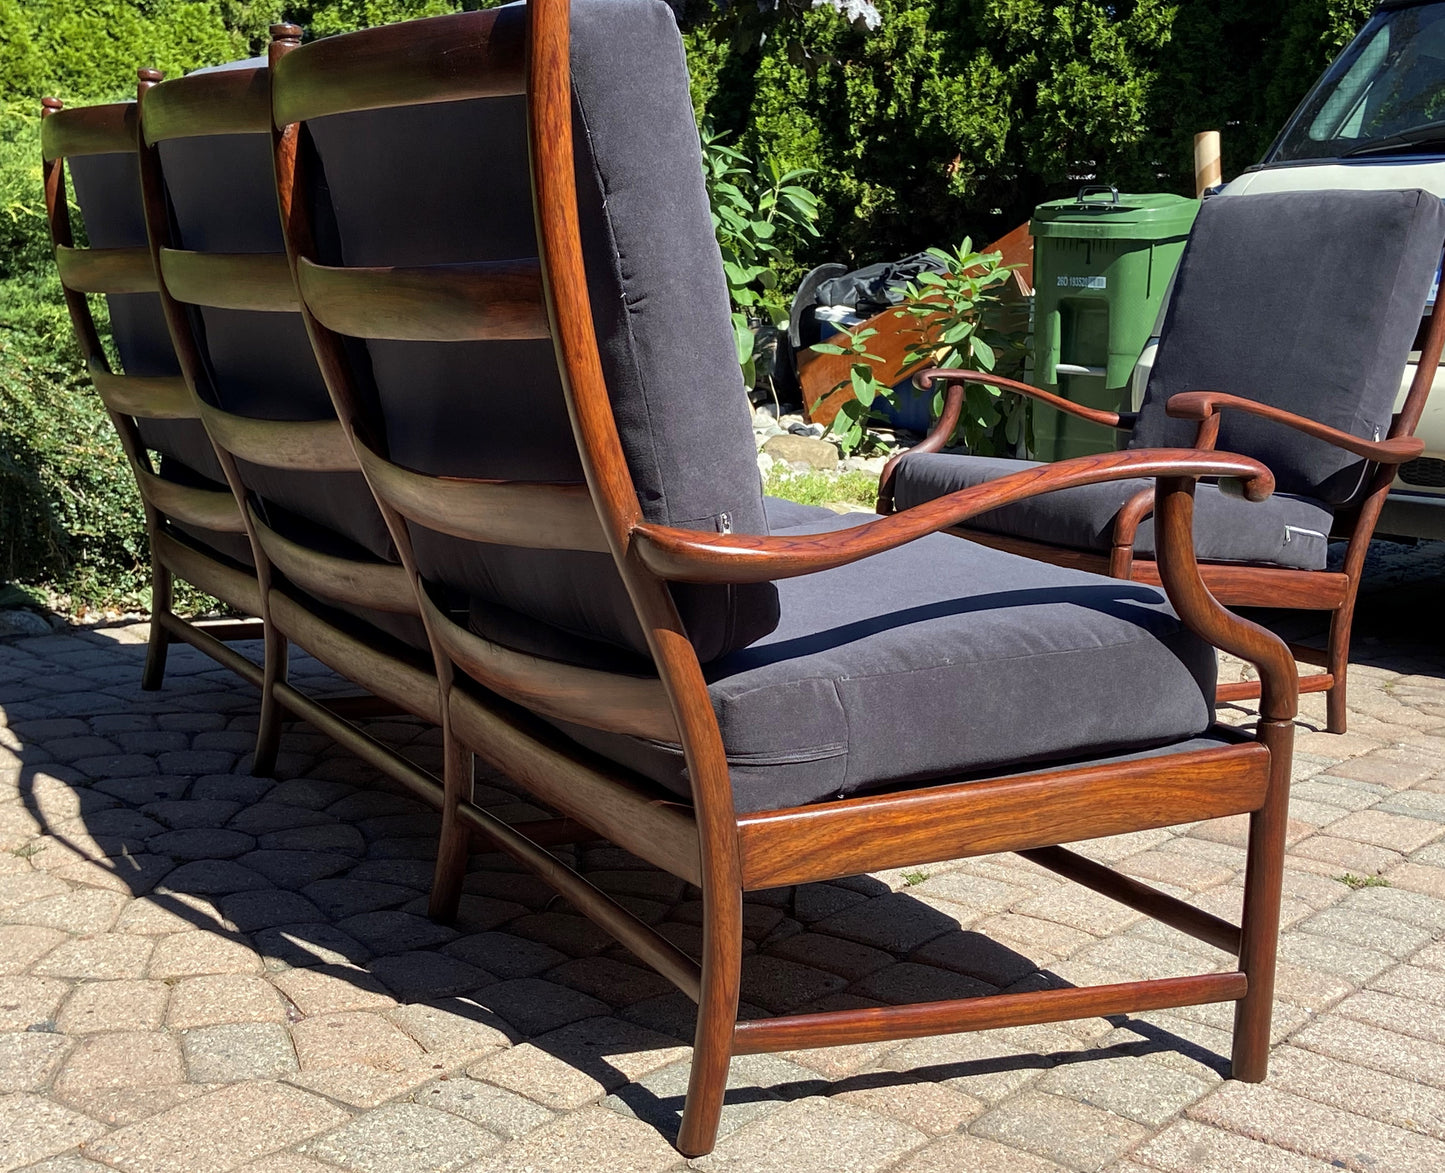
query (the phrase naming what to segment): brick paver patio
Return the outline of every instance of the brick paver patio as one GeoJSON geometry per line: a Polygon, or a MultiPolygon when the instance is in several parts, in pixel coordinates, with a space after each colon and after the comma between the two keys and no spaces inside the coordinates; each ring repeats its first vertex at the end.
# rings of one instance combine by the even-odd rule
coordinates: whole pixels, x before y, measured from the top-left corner
{"type": "MultiPolygon", "coordinates": [[[[176,647],[162,692],[138,691],[144,628],[133,626],[0,642],[0,1172],[255,1173],[667,1170],[686,1166],[670,1145],[686,1081],[690,1009],[679,994],[498,856],[475,857],[459,926],[442,929],[424,917],[437,819],[305,726],[288,726],[279,783],[246,775],[256,694],[199,654],[176,647]]],[[[1045,1170],[1435,1173],[1445,1168],[1445,652],[1427,583],[1394,580],[1439,571],[1439,547],[1400,556],[1377,574],[1361,615],[1348,736],[1322,734],[1322,698],[1306,697],[1298,744],[1273,1064],[1267,1085],[1224,1083],[1229,1006],[736,1060],[720,1145],[694,1168],[768,1173],[1038,1173],[1045,1170]]],[[[991,857],[761,895],[748,903],[744,1001],[768,1012],[1198,971],[1226,957],[1013,857],[991,857]]],[[[1241,900],[1242,823],[1135,834],[1086,845],[1089,854],[1230,916],[1241,900]]],[[[698,939],[696,893],[611,848],[586,848],[580,863],[592,879],[687,948],[698,939]]],[[[428,766],[438,766],[438,735],[413,721],[384,720],[371,730],[428,766]]],[[[482,777],[481,798],[508,814],[524,813],[501,779],[482,777]]],[[[297,678],[323,690],[339,682],[303,656],[297,678]]]]}

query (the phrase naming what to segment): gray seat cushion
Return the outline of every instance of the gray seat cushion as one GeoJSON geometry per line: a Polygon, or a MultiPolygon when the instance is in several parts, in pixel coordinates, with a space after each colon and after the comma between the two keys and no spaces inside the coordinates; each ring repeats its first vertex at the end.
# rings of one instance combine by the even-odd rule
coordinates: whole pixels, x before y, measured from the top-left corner
{"type": "MultiPolygon", "coordinates": [[[[1276,493],[1261,504],[1224,494],[1214,484],[1202,483],[1197,488],[1194,526],[1196,551],[1201,560],[1262,564],[1307,570],[1324,569],[1333,511],[1322,503],[1305,497],[1276,493]]],[[[965,524],[979,530],[1073,549],[1106,552],[1112,547],[1114,523],[1119,509],[1139,491],[1153,486],[1149,479],[1131,479],[1062,490],[1015,503],[974,517],[965,524]]],[[[1037,462],[941,454],[923,453],[906,457],[895,467],[895,504],[900,510],[1031,467],[1037,462]]],[[[1155,556],[1153,517],[1141,523],[1134,545],[1135,553],[1147,557],[1155,556]]]]}
{"type": "MultiPolygon", "coordinates": [[[[738,810],[774,809],[887,788],[913,781],[1171,744],[1199,736],[1213,721],[1214,649],[1184,629],[1159,590],[1016,557],[946,535],[936,535],[850,566],[778,583],[782,617],[773,633],[705,668],[730,767],[738,810]]],[[[684,795],[688,794],[680,748],[567,726],[572,738],[684,795]]],[[[810,521],[774,531],[785,534],[843,529],[870,520],[862,515],[837,517],[820,510],[810,521]]]]}
{"type": "MultiPolygon", "coordinates": [[[[1251,194],[1206,200],[1185,249],[1131,447],[1190,446],[1198,424],[1167,417],[1164,406],[1176,393],[1209,389],[1254,399],[1365,438],[1379,438],[1388,430],[1400,380],[1441,255],[1445,216],[1440,199],[1423,191],[1322,191],[1251,194]]],[[[1288,427],[1238,412],[1225,411],[1216,447],[1259,458],[1274,472],[1280,492],[1307,496],[1337,506],[1351,500],[1363,486],[1365,461],[1288,427]]]]}

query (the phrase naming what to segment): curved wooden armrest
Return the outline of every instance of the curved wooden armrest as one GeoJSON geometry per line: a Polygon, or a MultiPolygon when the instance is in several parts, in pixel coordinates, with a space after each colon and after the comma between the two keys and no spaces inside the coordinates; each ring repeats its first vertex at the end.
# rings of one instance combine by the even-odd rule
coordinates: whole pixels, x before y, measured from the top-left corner
{"type": "Polygon", "coordinates": [[[1237,410],[1287,426],[1364,458],[1386,465],[1400,464],[1420,456],[1424,450],[1424,442],[1413,436],[1403,436],[1377,441],[1364,439],[1281,409],[1230,394],[1210,391],[1195,391],[1176,394],[1166,403],[1166,413],[1173,418],[1206,421],[1225,408],[1237,410]]]}
{"type": "Polygon", "coordinates": [[[1223,483],[1237,482],[1241,494],[1254,502],[1266,499],[1274,489],[1273,476],[1261,462],[1231,454],[1180,449],[1139,449],[1090,455],[1057,463],[1033,466],[986,483],[965,488],[853,529],[792,537],[712,534],[642,523],[631,529],[632,551],[654,573],[667,580],[712,583],[752,583],[797,576],[835,568],[910,542],[1011,502],[1070,487],[1144,476],[1197,480],[1202,477],[1223,477],[1223,483]]]}
{"type": "Polygon", "coordinates": [[[891,514],[893,505],[893,478],[899,461],[912,454],[938,452],[945,446],[960,417],[967,383],[976,383],[1011,390],[1093,423],[1123,431],[1131,430],[1137,418],[1133,413],[1115,413],[1087,407],[1018,381],[982,372],[940,368],[928,368],[914,375],[913,382],[921,391],[930,391],[934,379],[946,382],[944,405],[939,418],[922,441],[908,449],[894,455],[886,463],[880,475],[877,511],[881,514],[891,514]]]}
{"type": "Polygon", "coordinates": [[[1090,422],[1119,430],[1130,430],[1134,418],[1131,414],[1126,421],[1119,413],[1087,407],[1019,381],[982,372],[939,368],[931,368],[915,374],[913,382],[921,390],[928,391],[935,380],[943,380],[948,386],[949,393],[962,394],[962,388],[969,383],[976,383],[1013,391],[1090,422]]]}

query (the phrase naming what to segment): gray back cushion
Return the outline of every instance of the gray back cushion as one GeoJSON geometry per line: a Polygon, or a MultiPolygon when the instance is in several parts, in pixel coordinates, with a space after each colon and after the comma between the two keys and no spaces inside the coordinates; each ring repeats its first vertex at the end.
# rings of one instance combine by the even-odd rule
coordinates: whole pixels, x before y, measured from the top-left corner
{"type": "MultiPolygon", "coordinates": [[[[212,253],[285,253],[275,198],[269,134],[186,137],[160,143],[160,156],[178,242],[184,249],[212,253]]],[[[299,313],[264,312],[197,307],[191,312],[209,383],[201,392],[229,412],[253,418],[300,421],[334,418],[334,412],[299,313]]],[[[283,470],[240,463],[241,479],[272,515],[278,508],[339,534],[379,558],[394,556],[387,528],[360,473],[312,473],[283,470]]]]}
{"type": "MultiPolygon", "coordinates": [[[[68,162],[75,195],[88,244],[95,248],[148,247],[136,154],[129,152],[75,157],[68,162]]],[[[158,294],[151,293],[107,295],[112,335],[124,373],[143,376],[174,376],[180,374],[158,294]]],[[[202,424],[194,420],[136,420],[143,444],[211,481],[220,482],[224,476],[202,424]]]]}
{"type": "MultiPolygon", "coordinates": [[[[574,0],[572,59],[577,176],[589,289],[602,359],[626,458],[647,520],[696,529],[767,533],[745,397],[733,348],[727,298],[703,183],[682,45],[671,11],[661,0],[574,0]]],[[[525,102],[519,98],[498,98],[317,118],[307,130],[324,174],[316,210],[341,264],[404,265],[507,259],[537,254],[528,172],[525,102]]],[[[393,461],[439,475],[557,482],[583,479],[550,340],[467,343],[368,341],[362,371],[393,461]]],[[[644,652],[647,646],[609,556],[484,546],[417,529],[412,533],[420,570],[428,580],[589,639],[644,652]]],[[[736,588],[677,587],[673,592],[699,656],[707,660],[752,642],[777,624],[777,591],[768,584],[736,588]]],[[[499,20],[523,21],[520,7],[502,10],[499,20]]]]}
{"type": "MultiPolygon", "coordinates": [[[[1164,408],[1170,397],[1184,391],[1212,390],[1254,399],[1365,438],[1385,436],[1401,379],[1445,241],[1445,212],[1439,199],[1422,191],[1325,191],[1217,197],[1204,203],[1184,253],[1152,374],[1130,447],[1190,446],[1198,424],[1168,418],[1164,408]]],[[[1226,410],[1216,447],[1257,457],[1274,471],[1280,491],[1311,496],[1332,505],[1344,504],[1360,491],[1366,462],[1285,426],[1226,410]]]]}

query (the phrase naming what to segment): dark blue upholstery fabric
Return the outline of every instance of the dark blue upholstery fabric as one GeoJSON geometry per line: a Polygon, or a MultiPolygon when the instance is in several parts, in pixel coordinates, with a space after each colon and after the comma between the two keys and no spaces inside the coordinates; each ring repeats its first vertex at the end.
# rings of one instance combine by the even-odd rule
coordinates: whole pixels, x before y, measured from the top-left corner
{"type": "MultiPolygon", "coordinates": [[[[1308,498],[1276,493],[1260,504],[1223,494],[1215,485],[1205,483],[1197,487],[1194,526],[1196,552],[1201,560],[1267,564],[1309,570],[1325,568],[1333,510],[1308,498]]],[[[1068,548],[1106,552],[1112,548],[1115,519],[1120,508],[1139,491],[1152,488],[1152,480],[1131,479],[1062,490],[1015,503],[971,518],[968,527],[1068,548]]],[[[895,467],[895,507],[903,509],[1028,468],[1037,462],[925,453],[906,457],[895,467]]],[[[1154,523],[1152,517],[1141,523],[1134,545],[1136,554],[1154,557],[1154,523]]]]}
{"type": "MultiPolygon", "coordinates": [[[[98,248],[146,247],[147,239],[136,155],[119,153],[76,157],[68,162],[75,196],[89,245],[98,248]]],[[[157,294],[125,294],[107,296],[112,334],[124,373],[146,376],[172,376],[180,373],[157,294]]],[[[204,476],[211,483],[223,484],[225,478],[203,426],[196,420],[137,420],[137,427],[144,445],[204,476]]]]}
{"type": "MultiPolygon", "coordinates": [[[[697,529],[766,532],[747,408],[733,347],[727,298],[707,203],[681,42],[671,10],[659,0],[576,0],[572,13],[574,108],[580,211],[592,307],[621,441],[647,519],[697,529]]],[[[536,256],[522,99],[501,98],[349,114],[313,120],[307,128],[326,181],[319,214],[332,222],[338,262],[355,265],[412,265],[536,256]]],[[[392,459],[420,471],[458,476],[576,482],[582,475],[549,341],[487,343],[368,342],[364,350],[392,459]]],[[[414,528],[413,541],[421,571],[428,580],[588,640],[645,653],[645,641],[610,557],[483,546],[414,528]]],[[[735,588],[678,586],[673,593],[700,658],[708,660],[752,641],[776,623],[776,594],[770,584],[735,588]]],[[[521,8],[504,10],[501,19],[522,21],[521,8]]]]}
{"type": "MultiPolygon", "coordinates": [[[[1006,766],[1107,754],[1185,741],[1203,733],[1213,721],[1214,650],[1184,628],[1157,589],[1018,558],[945,535],[936,535],[844,568],[778,582],[782,619],[770,635],[707,666],[706,675],[729,761],[737,810],[774,809],[1006,766]]],[[[686,796],[688,792],[680,748],[565,726],[574,739],[686,796]]],[[[871,520],[865,515],[836,516],[817,510],[809,520],[776,533],[836,531],[871,520]]]]}
{"type": "MultiPolygon", "coordinates": [[[[164,141],[158,148],[180,247],[201,252],[280,254],[285,251],[276,207],[269,135],[258,134],[193,137],[164,141]]],[[[199,307],[192,311],[209,385],[202,391],[220,408],[239,415],[272,420],[315,420],[335,417],[299,313],[243,311],[199,307]]],[[[302,473],[242,463],[238,466],[244,483],[265,505],[269,503],[343,536],[377,558],[395,559],[387,528],[360,473],[302,473]]]]}
{"type": "MultiPolygon", "coordinates": [[[[1422,191],[1320,191],[1221,196],[1204,202],[1183,255],[1146,394],[1130,447],[1189,446],[1198,424],[1169,418],[1163,409],[1173,394],[1199,390],[1226,392],[1275,406],[1361,437],[1380,438],[1387,432],[1401,379],[1445,240],[1445,211],[1438,197],[1422,191]]],[[[1254,456],[1271,468],[1281,492],[1299,494],[1338,507],[1362,489],[1365,461],[1282,425],[1225,410],[1216,448],[1254,456]]]]}

